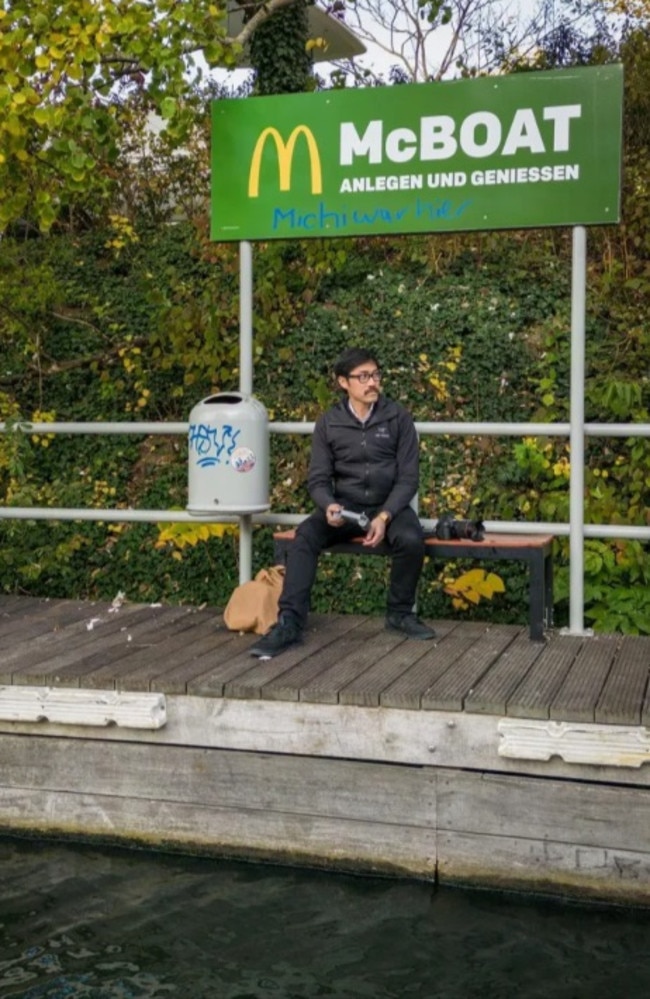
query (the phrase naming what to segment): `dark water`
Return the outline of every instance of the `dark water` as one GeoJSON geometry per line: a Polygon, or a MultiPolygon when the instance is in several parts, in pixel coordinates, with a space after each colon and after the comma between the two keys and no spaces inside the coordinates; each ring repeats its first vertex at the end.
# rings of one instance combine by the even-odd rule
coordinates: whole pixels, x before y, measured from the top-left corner
{"type": "Polygon", "coordinates": [[[386,999],[533,999],[639,999],[650,996],[650,910],[575,906],[521,896],[435,888],[431,885],[56,844],[40,844],[0,839],[0,996],[27,999],[121,999],[136,997],[170,997],[174,999],[311,999],[315,997],[386,999]]]}

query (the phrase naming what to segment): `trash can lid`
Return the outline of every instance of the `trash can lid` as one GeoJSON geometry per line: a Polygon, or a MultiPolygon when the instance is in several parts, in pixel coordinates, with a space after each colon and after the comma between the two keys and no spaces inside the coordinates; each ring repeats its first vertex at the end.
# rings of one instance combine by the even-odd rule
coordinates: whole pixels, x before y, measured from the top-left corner
{"type": "Polygon", "coordinates": [[[219,393],[208,397],[202,400],[203,404],[221,403],[230,404],[236,404],[241,402],[244,400],[244,396],[240,393],[228,392],[230,393],[219,393]]]}

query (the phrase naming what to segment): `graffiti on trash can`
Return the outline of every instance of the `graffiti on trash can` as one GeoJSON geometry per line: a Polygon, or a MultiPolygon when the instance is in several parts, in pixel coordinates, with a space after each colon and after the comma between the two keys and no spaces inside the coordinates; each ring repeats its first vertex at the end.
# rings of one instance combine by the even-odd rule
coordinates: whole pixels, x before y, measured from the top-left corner
{"type": "Polygon", "coordinates": [[[222,463],[228,464],[237,444],[241,429],[225,424],[221,427],[200,423],[190,424],[189,433],[189,451],[196,453],[196,464],[201,467],[212,467],[222,463]]]}

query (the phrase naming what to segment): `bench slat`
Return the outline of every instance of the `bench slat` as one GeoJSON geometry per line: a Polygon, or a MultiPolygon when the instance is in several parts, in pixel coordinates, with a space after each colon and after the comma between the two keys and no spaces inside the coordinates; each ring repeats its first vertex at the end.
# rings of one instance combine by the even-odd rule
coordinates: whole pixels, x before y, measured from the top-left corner
{"type": "MultiPolygon", "coordinates": [[[[425,536],[425,545],[432,547],[451,546],[455,548],[462,547],[480,551],[494,547],[515,548],[544,548],[553,542],[554,536],[550,534],[531,535],[525,534],[503,534],[491,533],[485,535],[482,541],[462,540],[446,540],[425,536]]],[[[290,529],[273,533],[274,541],[290,543],[295,540],[296,529],[290,529]]],[[[365,548],[360,545],[364,538],[360,536],[342,544],[349,546],[358,546],[361,550],[358,554],[372,554],[381,549],[365,548]]],[[[337,545],[327,550],[333,550],[337,545]]]]}

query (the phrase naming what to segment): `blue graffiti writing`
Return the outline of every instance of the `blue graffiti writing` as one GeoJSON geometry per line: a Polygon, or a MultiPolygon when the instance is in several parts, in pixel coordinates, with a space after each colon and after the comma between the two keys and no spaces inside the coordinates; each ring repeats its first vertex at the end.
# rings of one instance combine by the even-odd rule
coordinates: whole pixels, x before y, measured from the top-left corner
{"type": "Polygon", "coordinates": [[[377,221],[386,222],[400,221],[409,211],[408,207],[397,211],[392,212],[382,208],[378,208],[371,213],[365,213],[354,210],[352,217],[355,224],[373,224],[377,221]]]}
{"type": "Polygon", "coordinates": [[[273,216],[273,228],[276,229],[287,222],[290,229],[319,230],[327,230],[345,227],[348,223],[347,214],[343,212],[327,211],[325,204],[321,201],[318,206],[318,211],[302,214],[294,208],[284,211],[276,207],[273,216]]]}
{"type": "Polygon", "coordinates": [[[379,222],[392,224],[400,222],[410,211],[410,207],[404,207],[398,210],[394,211],[381,207],[376,208],[369,212],[348,211],[329,211],[323,202],[319,202],[318,212],[306,213],[302,214],[295,208],[284,211],[276,207],[273,214],[273,230],[285,226],[292,230],[296,229],[307,231],[332,230],[361,225],[367,226],[379,222]]]}
{"type": "Polygon", "coordinates": [[[467,199],[459,204],[446,199],[435,199],[428,201],[418,198],[414,204],[393,210],[380,206],[367,210],[338,211],[328,210],[323,201],[319,203],[317,210],[305,213],[295,208],[284,210],[275,206],[273,213],[272,227],[274,231],[283,230],[310,232],[345,230],[357,226],[366,227],[378,224],[399,226],[406,216],[417,219],[432,221],[457,219],[465,212],[472,202],[467,199]]]}
{"type": "Polygon", "coordinates": [[[225,424],[221,427],[199,423],[190,425],[188,441],[190,453],[194,452],[197,456],[196,464],[202,467],[209,467],[218,465],[223,462],[227,464],[229,458],[236,446],[241,429],[225,424]]]}
{"type": "Polygon", "coordinates": [[[416,204],[415,217],[418,218],[424,217],[432,221],[438,219],[450,220],[460,217],[471,204],[471,200],[466,200],[457,205],[448,199],[437,198],[432,201],[425,201],[418,198],[416,204]]]}

